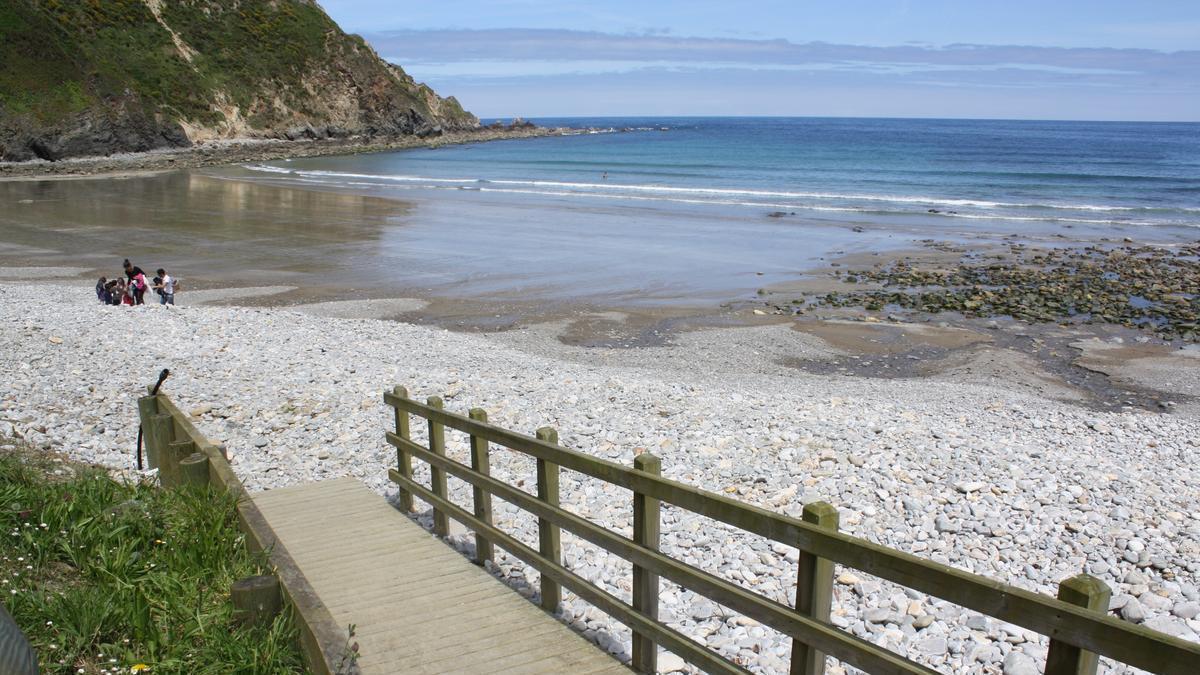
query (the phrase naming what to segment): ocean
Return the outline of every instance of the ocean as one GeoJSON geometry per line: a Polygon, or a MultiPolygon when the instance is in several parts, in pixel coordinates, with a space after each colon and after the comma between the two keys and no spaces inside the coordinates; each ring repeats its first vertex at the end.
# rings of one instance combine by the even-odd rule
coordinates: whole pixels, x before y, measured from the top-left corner
{"type": "Polygon", "coordinates": [[[540,125],[574,127],[578,133],[380,153],[285,160],[118,179],[0,183],[0,250],[20,259],[109,269],[112,261],[134,256],[142,266],[163,264],[178,276],[213,285],[287,285],[308,297],[419,297],[499,303],[567,303],[597,307],[698,306],[756,299],[759,289],[826,280],[832,265],[868,265],[924,248],[928,240],[954,243],[974,252],[1017,241],[1039,246],[1195,242],[1200,236],[1200,124],[786,118],[536,119],[540,125]]]}
{"type": "Polygon", "coordinates": [[[1036,232],[1049,226],[1074,225],[1099,233],[1108,228],[1180,229],[1200,227],[1200,124],[835,118],[551,118],[534,120],[542,126],[588,127],[598,132],[573,136],[350,157],[282,162],[248,167],[255,172],[286,172],[304,181],[393,191],[470,190],[488,194],[600,203],[613,201],[650,207],[705,206],[750,214],[782,211],[806,219],[860,221],[880,225],[947,227],[947,220],[964,229],[1036,232]]]}
{"type": "Polygon", "coordinates": [[[929,239],[982,247],[1017,240],[1045,246],[1125,240],[1170,244],[1200,239],[1200,124],[878,119],[763,118],[574,118],[534,120],[542,126],[577,128],[576,134],[373,154],[276,161],[205,173],[210,177],[269,186],[382,198],[405,203],[404,215],[391,219],[375,239],[334,261],[330,268],[357,270],[350,281],[471,299],[582,300],[601,305],[708,303],[750,298],[762,287],[818,277],[835,261],[919,248],[929,239]]]}

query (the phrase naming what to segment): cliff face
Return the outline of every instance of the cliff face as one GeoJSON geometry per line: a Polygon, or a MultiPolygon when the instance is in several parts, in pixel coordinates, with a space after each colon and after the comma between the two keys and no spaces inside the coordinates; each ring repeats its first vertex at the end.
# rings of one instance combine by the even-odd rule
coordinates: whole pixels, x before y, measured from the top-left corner
{"type": "Polygon", "coordinates": [[[359,36],[345,34],[313,0],[6,0],[0,7],[0,160],[52,159],[186,146],[205,139],[246,137],[303,138],[355,135],[424,135],[476,127],[479,121],[451,98],[442,98],[378,56],[359,36]]]}

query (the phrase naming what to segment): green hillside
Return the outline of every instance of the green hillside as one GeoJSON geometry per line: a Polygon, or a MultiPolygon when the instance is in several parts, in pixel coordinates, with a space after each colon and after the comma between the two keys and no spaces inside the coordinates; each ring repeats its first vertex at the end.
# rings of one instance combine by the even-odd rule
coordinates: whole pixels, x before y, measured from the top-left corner
{"type": "Polygon", "coordinates": [[[346,34],[311,0],[8,0],[0,6],[0,157],[11,159],[45,158],[144,150],[215,137],[425,133],[437,127],[456,129],[474,126],[478,122],[453,99],[443,99],[381,59],[360,37],[346,34]]]}

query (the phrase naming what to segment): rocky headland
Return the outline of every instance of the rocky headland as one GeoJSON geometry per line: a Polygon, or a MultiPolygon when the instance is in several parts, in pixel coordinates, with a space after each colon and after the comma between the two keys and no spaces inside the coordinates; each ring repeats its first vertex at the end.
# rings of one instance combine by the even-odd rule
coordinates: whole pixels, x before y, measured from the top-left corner
{"type": "Polygon", "coordinates": [[[55,161],[36,160],[19,162],[0,162],[0,178],[34,178],[131,174],[143,172],[167,171],[296,158],[365,153],[488,141],[537,137],[569,133],[573,131],[517,123],[427,135],[354,136],[345,138],[323,137],[288,139],[238,139],[209,141],[179,148],[165,148],[144,152],[119,153],[107,156],[78,157],[55,161]]]}
{"type": "Polygon", "coordinates": [[[107,0],[103,2],[56,2],[52,0],[15,0],[0,7],[0,161],[48,160],[181,148],[212,141],[259,139],[313,140],[318,139],[428,137],[477,129],[479,122],[452,97],[444,98],[382,58],[359,36],[344,33],[313,0],[198,0],[107,0]]]}

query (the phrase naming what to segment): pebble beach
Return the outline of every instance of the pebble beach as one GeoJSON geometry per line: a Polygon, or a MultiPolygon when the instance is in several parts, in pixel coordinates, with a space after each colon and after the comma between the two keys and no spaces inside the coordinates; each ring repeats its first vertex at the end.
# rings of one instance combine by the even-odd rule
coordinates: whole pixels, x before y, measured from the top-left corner
{"type": "MultiPolygon", "coordinates": [[[[383,437],[393,420],[381,394],[403,384],[415,399],[439,394],[456,413],[482,406],[494,424],[531,434],[542,425],[554,426],[566,447],[627,464],[641,451],[661,456],[664,476],[797,517],[806,503],[823,500],[839,508],[843,532],[1038,592],[1054,594],[1059,581],[1086,571],[1112,586],[1114,615],[1189,640],[1200,641],[1200,422],[1194,415],[1140,410],[1098,412],[992,381],[927,378],[887,379],[815,375],[771,365],[774,354],[819,358],[833,347],[778,325],[680,333],[669,345],[620,350],[569,348],[536,328],[481,335],[361,317],[353,302],[291,308],[205,306],[181,292],[178,307],[106,307],[95,302],[88,281],[44,282],[0,281],[0,338],[5,346],[6,375],[0,380],[0,437],[13,437],[133,476],[138,397],[164,367],[173,372],[163,388],[211,439],[226,445],[234,468],[252,492],[340,476],[355,476],[384,496],[397,494],[385,475],[396,456],[383,437]]],[[[832,623],[946,673],[1039,673],[1046,656],[1046,638],[854,571],[837,568],[832,623]]],[[[664,505],[662,548],[671,555],[785,604],[794,601],[797,551],[664,505]]],[[[662,620],[758,673],[786,673],[791,642],[777,632],[663,581],[662,620]]],[[[565,471],[561,497],[565,507],[621,533],[633,531],[630,493],[565,471]]],[[[630,598],[630,565],[563,533],[566,566],[620,598],[630,598]]],[[[561,618],[619,657],[628,658],[630,633],[614,620],[566,592],[561,618]]],[[[532,460],[497,450],[491,459],[495,477],[533,491],[532,460]]],[[[536,592],[537,574],[499,552],[495,572],[527,596],[536,592]]],[[[536,521],[497,501],[496,523],[525,542],[537,542],[536,521]]],[[[448,453],[465,461],[466,437],[448,432],[448,453]]],[[[469,487],[451,478],[452,499],[469,505],[469,487]]],[[[456,528],[449,541],[466,552],[472,536],[456,528]]],[[[686,669],[678,657],[662,654],[660,670],[686,669]]],[[[397,310],[420,308],[421,300],[390,300],[397,310]]],[[[1101,672],[1130,672],[1102,660],[1101,672]]],[[[413,515],[428,527],[428,510],[413,515]]]]}

